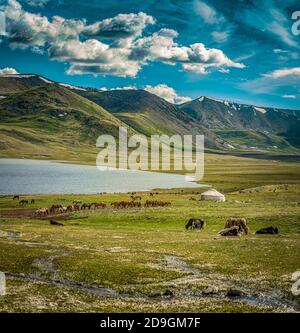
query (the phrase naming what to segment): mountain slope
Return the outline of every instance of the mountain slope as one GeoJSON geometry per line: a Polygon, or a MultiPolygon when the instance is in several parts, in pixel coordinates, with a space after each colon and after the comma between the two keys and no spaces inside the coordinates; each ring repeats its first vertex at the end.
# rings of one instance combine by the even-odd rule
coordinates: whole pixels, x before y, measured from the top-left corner
{"type": "Polygon", "coordinates": [[[287,110],[271,108],[263,108],[250,105],[246,105],[224,101],[218,101],[205,97],[201,97],[197,99],[180,105],[179,108],[211,130],[225,140],[233,143],[237,143],[230,134],[233,131],[237,131],[236,136],[239,136],[240,146],[250,146],[251,144],[247,139],[255,132],[260,133],[260,139],[257,135],[257,147],[269,147],[276,146],[280,142],[280,148],[287,148],[299,142],[299,134],[294,130],[300,126],[300,112],[292,110],[287,110]],[[241,140],[243,136],[246,140],[241,140]]]}
{"type": "MultiPolygon", "coordinates": [[[[0,108],[1,122],[0,127],[1,147],[1,154],[5,151],[11,152],[25,149],[32,150],[38,154],[47,156],[52,155],[61,150],[69,150],[70,155],[75,149],[92,149],[96,151],[95,145],[97,137],[102,134],[110,134],[117,137],[120,126],[125,126],[122,122],[100,106],[57,84],[31,85],[31,89],[26,89],[31,83],[27,83],[22,87],[18,86],[14,94],[10,87],[10,93],[4,98],[0,98],[0,108]]],[[[129,132],[135,132],[129,128],[129,132]]]]}
{"type": "Polygon", "coordinates": [[[41,76],[39,76],[34,74],[18,75],[12,74],[10,75],[1,75],[0,78],[0,96],[7,96],[15,93],[24,91],[34,87],[43,86],[45,86],[50,83],[55,83],[41,76]]]}
{"type": "Polygon", "coordinates": [[[102,134],[110,134],[117,138],[119,126],[127,126],[129,133],[141,133],[148,136],[152,134],[165,134],[169,135],[178,134],[205,134],[205,147],[221,150],[265,150],[299,152],[296,147],[300,147],[300,135],[299,131],[300,115],[299,111],[257,107],[224,101],[219,101],[204,97],[179,105],[174,105],[157,96],[143,90],[115,90],[103,92],[95,89],[85,88],[54,82],[38,75],[29,74],[25,75],[8,75],[0,76],[0,155],[47,157],[70,159],[85,154],[94,160],[97,150],[95,146],[97,137],[102,134]]]}
{"type": "Polygon", "coordinates": [[[114,90],[105,92],[93,91],[79,91],[78,93],[86,98],[91,100],[104,108],[113,114],[119,119],[133,128],[137,131],[148,136],[152,134],[165,134],[169,135],[178,134],[182,135],[187,134],[204,134],[206,147],[215,148],[223,148],[223,142],[216,135],[206,128],[198,121],[181,110],[174,105],[155,95],[143,90],[114,90]]]}

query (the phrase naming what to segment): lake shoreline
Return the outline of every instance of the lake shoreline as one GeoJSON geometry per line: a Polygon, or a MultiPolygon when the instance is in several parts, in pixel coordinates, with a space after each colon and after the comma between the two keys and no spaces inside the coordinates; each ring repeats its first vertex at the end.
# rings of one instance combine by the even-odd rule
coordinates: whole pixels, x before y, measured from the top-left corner
{"type": "Polygon", "coordinates": [[[4,189],[0,193],[1,196],[18,194],[27,195],[59,194],[63,195],[72,194],[76,195],[93,194],[118,194],[134,192],[146,192],[158,190],[165,190],[208,187],[206,184],[197,184],[196,182],[186,179],[184,175],[169,173],[145,171],[141,170],[129,170],[108,168],[104,167],[101,171],[95,165],[73,164],[72,161],[62,160],[46,160],[28,159],[0,158],[0,164],[1,172],[0,176],[4,189]],[[19,189],[29,188],[23,192],[19,189]],[[86,189],[81,191],[83,185],[86,189]],[[102,176],[99,172],[103,172],[102,176]]]}

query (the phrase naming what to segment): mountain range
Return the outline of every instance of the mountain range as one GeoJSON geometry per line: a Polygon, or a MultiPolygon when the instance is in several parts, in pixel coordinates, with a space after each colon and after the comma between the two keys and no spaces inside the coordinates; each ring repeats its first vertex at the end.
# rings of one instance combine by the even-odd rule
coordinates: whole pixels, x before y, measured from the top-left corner
{"type": "Polygon", "coordinates": [[[79,154],[88,149],[95,146],[96,138],[101,134],[110,134],[117,136],[119,126],[127,126],[130,133],[141,133],[149,136],[153,134],[205,134],[205,148],[224,151],[278,151],[299,152],[300,146],[300,111],[241,104],[229,101],[217,100],[203,96],[189,102],[179,105],[174,105],[159,97],[143,90],[119,90],[103,91],[91,88],[78,87],[56,82],[35,74],[0,76],[0,146],[1,156],[12,155],[22,150],[28,153],[32,151],[32,155],[54,156],[54,152],[66,149],[75,151],[79,154]]]}

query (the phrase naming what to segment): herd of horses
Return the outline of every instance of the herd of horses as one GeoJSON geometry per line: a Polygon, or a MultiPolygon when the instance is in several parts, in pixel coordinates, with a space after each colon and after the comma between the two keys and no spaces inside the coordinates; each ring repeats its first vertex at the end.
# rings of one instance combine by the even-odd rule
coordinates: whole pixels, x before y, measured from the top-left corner
{"type": "Polygon", "coordinates": [[[43,216],[55,214],[60,214],[77,211],[84,210],[89,210],[102,209],[107,207],[107,204],[101,202],[85,203],[81,204],[80,201],[74,201],[72,205],[65,206],[59,205],[54,205],[54,203],[51,207],[47,208],[41,208],[37,209],[34,213],[35,216],[43,216]]]}
{"type": "MultiPolygon", "coordinates": [[[[44,216],[84,210],[90,210],[103,209],[107,207],[107,203],[100,202],[84,203],[80,200],[74,200],[71,205],[65,206],[53,204],[50,208],[39,208],[34,213],[35,216],[44,216]]],[[[156,200],[146,200],[144,204],[141,203],[142,197],[137,195],[132,191],[129,201],[123,201],[113,202],[110,204],[113,208],[120,209],[150,207],[166,207],[171,205],[172,202],[156,200]]],[[[222,230],[218,232],[219,235],[224,236],[242,236],[243,234],[247,235],[249,231],[246,220],[245,218],[234,218],[232,217],[227,220],[222,230]]],[[[185,225],[186,230],[193,229],[203,230],[207,223],[201,218],[190,218],[185,225]]],[[[277,227],[270,226],[265,228],[260,229],[255,232],[257,234],[279,234],[279,231],[277,227]]],[[[19,200],[20,205],[32,204],[36,203],[34,199],[29,200],[25,199],[20,200],[20,195],[14,195],[12,200],[19,200]]],[[[53,220],[51,220],[52,224],[61,225],[53,220]]],[[[151,192],[149,196],[154,197],[155,193],[151,192]]]]}
{"type": "MultiPolygon", "coordinates": [[[[86,210],[90,210],[103,209],[107,207],[107,203],[100,202],[84,203],[80,200],[74,200],[72,204],[67,206],[57,205],[53,205],[48,208],[38,208],[34,213],[35,216],[44,216],[56,214],[60,214],[77,211],[86,210]]],[[[120,201],[111,203],[111,207],[119,209],[133,208],[152,207],[166,207],[171,205],[171,202],[156,200],[146,200],[144,204],[141,201],[142,197],[136,194],[136,192],[131,192],[130,199],[129,201],[120,201]]],[[[32,199],[31,200],[25,199],[20,200],[20,195],[14,195],[12,200],[19,200],[19,204],[23,206],[29,204],[29,203],[34,204],[36,200],[32,199]]],[[[153,197],[159,193],[156,192],[149,192],[150,197],[153,197]]]]}
{"type": "MultiPolygon", "coordinates": [[[[85,203],[81,203],[81,201],[75,200],[72,205],[65,206],[59,205],[53,205],[48,208],[41,208],[37,209],[34,213],[35,216],[44,216],[56,214],[61,214],[71,212],[86,210],[91,210],[102,209],[106,208],[108,204],[101,202],[85,203]]],[[[133,208],[150,207],[164,207],[169,206],[172,204],[169,202],[154,200],[148,200],[143,204],[135,199],[130,201],[120,201],[111,203],[111,207],[119,209],[133,208]]]]}
{"type": "MultiPolygon", "coordinates": [[[[60,214],[77,211],[86,210],[90,210],[103,209],[107,207],[107,203],[100,202],[84,203],[80,200],[74,200],[72,204],[67,206],[57,205],[53,204],[50,208],[38,208],[34,213],[35,216],[44,216],[56,214],[60,214]]],[[[152,207],[166,207],[171,205],[171,202],[156,200],[146,200],[144,204],[141,201],[142,197],[136,194],[136,192],[131,192],[130,199],[129,201],[120,201],[111,203],[111,207],[119,209],[133,208],[152,207]]],[[[35,203],[34,199],[29,200],[25,199],[20,200],[20,195],[14,195],[12,200],[19,200],[19,204],[23,206],[26,205],[35,203]]],[[[149,192],[150,197],[153,197],[159,193],[149,192]]]]}
{"type": "Polygon", "coordinates": [[[19,204],[23,206],[30,203],[30,204],[34,204],[35,202],[35,200],[33,199],[29,200],[25,199],[20,200],[20,196],[18,195],[14,195],[13,198],[13,200],[19,200],[19,204]]]}

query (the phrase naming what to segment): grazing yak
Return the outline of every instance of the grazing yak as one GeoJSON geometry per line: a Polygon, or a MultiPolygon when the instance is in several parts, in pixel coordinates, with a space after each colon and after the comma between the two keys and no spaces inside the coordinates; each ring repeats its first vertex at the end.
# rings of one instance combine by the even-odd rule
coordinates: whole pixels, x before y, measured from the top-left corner
{"type": "Polygon", "coordinates": [[[222,236],[242,236],[243,232],[240,230],[238,226],[231,226],[233,227],[223,229],[217,234],[220,234],[222,236]]]}
{"type": "Polygon", "coordinates": [[[218,233],[223,236],[240,236],[244,234],[248,235],[249,229],[247,225],[246,220],[245,218],[229,218],[226,222],[223,230],[222,230],[218,233]]]}
{"type": "Polygon", "coordinates": [[[190,218],[186,224],[185,228],[188,230],[189,229],[197,229],[201,230],[204,229],[204,228],[206,224],[204,220],[202,219],[191,218],[191,220],[190,218]]]}
{"type": "Polygon", "coordinates": [[[263,228],[256,231],[256,234],[278,234],[279,232],[278,228],[276,227],[271,226],[269,227],[263,228]]]}
{"type": "Polygon", "coordinates": [[[13,200],[17,199],[18,201],[20,197],[19,196],[19,195],[14,195],[13,198],[13,200]]]}
{"type": "Polygon", "coordinates": [[[229,218],[225,224],[224,229],[230,228],[234,226],[237,226],[241,232],[246,234],[247,235],[249,231],[249,229],[247,225],[246,219],[244,218],[229,218]]]}

